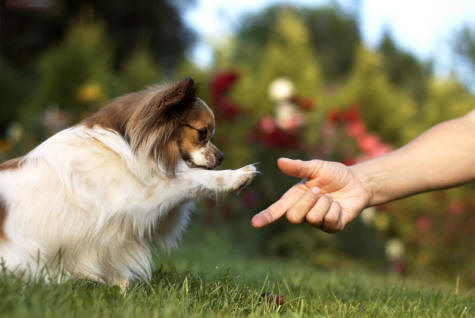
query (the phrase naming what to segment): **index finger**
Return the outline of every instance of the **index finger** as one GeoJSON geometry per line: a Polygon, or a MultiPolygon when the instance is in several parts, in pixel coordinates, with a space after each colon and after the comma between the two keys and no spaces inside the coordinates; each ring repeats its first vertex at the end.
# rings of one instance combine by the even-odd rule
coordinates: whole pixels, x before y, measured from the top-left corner
{"type": "Polygon", "coordinates": [[[263,227],[278,220],[286,213],[288,209],[296,203],[302,196],[306,192],[304,184],[297,184],[292,187],[277,201],[271,205],[266,209],[258,213],[252,218],[251,222],[254,227],[259,228],[263,227]]]}

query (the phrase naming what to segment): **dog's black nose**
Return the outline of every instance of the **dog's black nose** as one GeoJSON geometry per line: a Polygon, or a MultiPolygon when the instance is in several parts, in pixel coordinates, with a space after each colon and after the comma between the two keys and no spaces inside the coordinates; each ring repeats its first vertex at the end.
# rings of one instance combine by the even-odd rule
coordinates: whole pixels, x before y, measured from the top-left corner
{"type": "Polygon", "coordinates": [[[219,151],[216,155],[217,165],[220,165],[224,159],[224,154],[220,152],[219,151]]]}

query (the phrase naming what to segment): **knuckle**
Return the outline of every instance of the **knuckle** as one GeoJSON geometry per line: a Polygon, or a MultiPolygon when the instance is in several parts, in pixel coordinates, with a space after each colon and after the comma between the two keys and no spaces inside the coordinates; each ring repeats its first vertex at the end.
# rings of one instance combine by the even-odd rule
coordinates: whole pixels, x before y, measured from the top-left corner
{"type": "Polygon", "coordinates": [[[338,215],[332,214],[325,216],[325,225],[328,225],[330,227],[335,227],[337,225],[338,219],[338,215]]]}
{"type": "Polygon", "coordinates": [[[289,210],[286,215],[287,219],[290,223],[297,224],[301,223],[303,220],[299,215],[298,211],[297,211],[294,209],[290,210],[289,210]]]}
{"type": "Polygon", "coordinates": [[[274,216],[272,212],[268,210],[265,210],[262,214],[266,219],[269,223],[273,223],[275,220],[274,216]]]}
{"type": "Polygon", "coordinates": [[[323,212],[328,212],[331,206],[331,202],[329,200],[326,196],[324,196],[320,198],[318,204],[319,202],[319,209],[323,212]]]}
{"type": "Polygon", "coordinates": [[[332,203],[333,203],[333,199],[330,194],[325,194],[322,198],[324,199],[326,204],[328,204],[329,208],[332,203]]]}
{"type": "Polygon", "coordinates": [[[322,220],[321,216],[319,216],[313,213],[310,213],[306,215],[306,221],[311,224],[315,226],[320,226],[322,222],[322,220]]]}

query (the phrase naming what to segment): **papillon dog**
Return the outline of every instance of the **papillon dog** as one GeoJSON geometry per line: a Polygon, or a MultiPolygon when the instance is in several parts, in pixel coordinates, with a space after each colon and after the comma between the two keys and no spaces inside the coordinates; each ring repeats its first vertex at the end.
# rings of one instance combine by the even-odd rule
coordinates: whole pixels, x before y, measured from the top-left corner
{"type": "Polygon", "coordinates": [[[124,291],[133,279],[151,277],[153,245],[168,249],[176,246],[190,218],[190,203],[204,196],[241,189],[250,183],[257,172],[253,164],[234,170],[213,170],[223,161],[223,154],[211,141],[215,131],[215,122],[212,110],[196,94],[196,85],[190,77],[177,83],[157,85],[141,91],[128,94],[117,98],[94,114],[75,125],[52,136],[23,157],[10,160],[0,165],[0,260],[10,272],[22,271],[35,276],[45,272],[57,277],[78,277],[120,286],[124,291]]]}

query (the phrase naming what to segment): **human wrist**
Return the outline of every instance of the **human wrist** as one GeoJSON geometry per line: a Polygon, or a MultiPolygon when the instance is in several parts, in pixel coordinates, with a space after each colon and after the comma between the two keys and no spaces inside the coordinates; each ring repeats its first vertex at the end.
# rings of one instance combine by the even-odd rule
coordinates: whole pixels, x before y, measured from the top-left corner
{"type": "Polygon", "coordinates": [[[379,204],[376,197],[377,197],[376,193],[377,187],[377,180],[374,175],[370,170],[367,162],[363,162],[349,167],[352,172],[367,194],[368,198],[367,206],[371,206],[379,204]]]}

